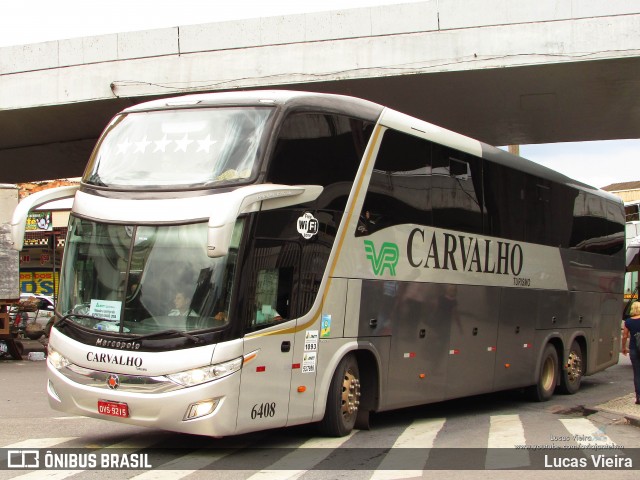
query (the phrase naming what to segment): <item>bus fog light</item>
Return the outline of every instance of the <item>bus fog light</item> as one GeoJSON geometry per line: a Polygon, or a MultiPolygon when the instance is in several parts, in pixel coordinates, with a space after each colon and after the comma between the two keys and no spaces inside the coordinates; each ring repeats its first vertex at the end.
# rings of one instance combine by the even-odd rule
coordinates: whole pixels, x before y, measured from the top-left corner
{"type": "Polygon", "coordinates": [[[50,396],[59,402],[61,402],[61,400],[53,385],[51,381],[49,380],[48,382],[47,389],[50,396]]]}
{"type": "Polygon", "coordinates": [[[219,403],[219,399],[209,399],[198,402],[190,404],[185,413],[184,420],[189,420],[207,415],[213,412],[219,403]]]}

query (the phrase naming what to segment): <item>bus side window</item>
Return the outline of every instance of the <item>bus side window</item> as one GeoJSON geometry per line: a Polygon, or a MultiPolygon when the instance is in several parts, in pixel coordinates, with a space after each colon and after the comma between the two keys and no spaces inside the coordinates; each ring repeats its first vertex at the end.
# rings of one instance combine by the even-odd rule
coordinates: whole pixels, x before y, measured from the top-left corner
{"type": "Polygon", "coordinates": [[[430,167],[430,144],[427,140],[389,129],[384,134],[371,176],[367,192],[356,230],[355,236],[365,236],[377,231],[394,225],[407,224],[431,225],[432,221],[431,202],[429,188],[431,184],[430,167]]]}
{"type": "Polygon", "coordinates": [[[293,268],[289,267],[277,269],[263,269],[258,271],[255,299],[255,325],[259,325],[273,323],[288,318],[291,300],[291,292],[293,281],[293,268]]]}

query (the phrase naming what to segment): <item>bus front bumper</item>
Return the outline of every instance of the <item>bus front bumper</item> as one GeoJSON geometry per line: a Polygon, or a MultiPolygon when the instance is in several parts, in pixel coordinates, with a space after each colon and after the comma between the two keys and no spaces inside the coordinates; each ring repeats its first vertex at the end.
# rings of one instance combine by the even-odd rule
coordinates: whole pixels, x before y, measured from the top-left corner
{"type": "Polygon", "coordinates": [[[161,393],[140,393],[85,385],[73,381],[47,362],[48,376],[47,391],[50,405],[53,409],[73,414],[129,424],[185,433],[212,436],[225,436],[234,434],[236,430],[237,409],[240,379],[240,371],[225,377],[199,385],[161,393]]]}

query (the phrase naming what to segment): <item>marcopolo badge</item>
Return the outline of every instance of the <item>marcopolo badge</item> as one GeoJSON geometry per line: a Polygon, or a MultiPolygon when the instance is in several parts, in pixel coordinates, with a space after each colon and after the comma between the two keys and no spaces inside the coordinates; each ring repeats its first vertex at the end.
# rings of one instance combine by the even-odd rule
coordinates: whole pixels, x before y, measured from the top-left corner
{"type": "Polygon", "coordinates": [[[305,212],[302,216],[298,218],[297,223],[297,230],[305,239],[309,239],[318,233],[318,229],[319,223],[317,219],[309,212],[305,212]]]}

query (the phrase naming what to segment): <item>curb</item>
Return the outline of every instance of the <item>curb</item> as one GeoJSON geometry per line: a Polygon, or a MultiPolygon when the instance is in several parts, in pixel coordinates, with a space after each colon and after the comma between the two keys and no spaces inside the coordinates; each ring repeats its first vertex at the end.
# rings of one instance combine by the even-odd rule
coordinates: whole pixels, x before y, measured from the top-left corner
{"type": "Polygon", "coordinates": [[[633,426],[640,428],[640,405],[635,405],[634,394],[629,394],[609,401],[604,404],[596,406],[585,406],[584,411],[585,417],[597,413],[601,413],[624,418],[627,423],[633,426]],[[622,408],[613,408],[609,405],[610,403],[618,404],[622,408]],[[629,413],[629,411],[637,410],[639,413],[629,413]]]}

